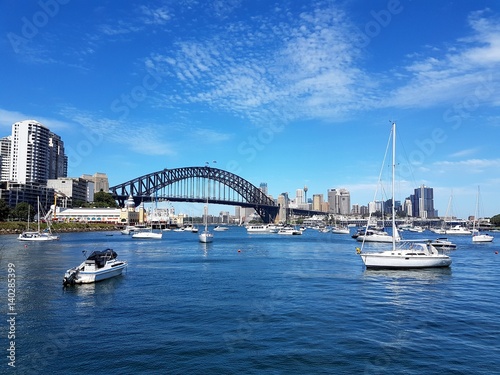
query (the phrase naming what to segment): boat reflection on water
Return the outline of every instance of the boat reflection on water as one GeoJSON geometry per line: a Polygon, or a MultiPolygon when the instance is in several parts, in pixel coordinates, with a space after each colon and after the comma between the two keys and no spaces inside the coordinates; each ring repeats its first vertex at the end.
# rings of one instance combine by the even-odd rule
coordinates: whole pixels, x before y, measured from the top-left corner
{"type": "Polygon", "coordinates": [[[431,268],[409,269],[365,269],[363,275],[364,278],[378,278],[376,279],[384,278],[390,280],[415,280],[424,281],[448,279],[452,274],[452,267],[443,267],[441,268],[431,268]]]}

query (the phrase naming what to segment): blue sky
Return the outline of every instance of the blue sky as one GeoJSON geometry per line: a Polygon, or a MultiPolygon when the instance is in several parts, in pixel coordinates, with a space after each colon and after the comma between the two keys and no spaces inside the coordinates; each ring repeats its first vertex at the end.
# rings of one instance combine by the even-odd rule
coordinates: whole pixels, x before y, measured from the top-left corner
{"type": "Polygon", "coordinates": [[[9,135],[12,123],[26,119],[38,120],[62,137],[69,157],[69,176],[98,172],[108,173],[111,186],[160,169],[203,165],[209,160],[257,185],[265,181],[273,197],[308,185],[308,196],[327,193],[328,188],[345,188],[351,191],[351,203],[364,205],[373,200],[392,121],[397,122],[399,170],[396,199],[405,199],[421,184],[434,188],[435,206],[443,216],[453,195],[452,214],[464,218],[475,213],[477,189],[480,185],[480,216],[499,215],[500,157],[498,151],[500,136],[500,6],[497,1],[338,1],[190,0],[141,2],[54,0],[23,2],[7,0],[0,3],[1,82],[0,89],[0,136],[9,135]]]}

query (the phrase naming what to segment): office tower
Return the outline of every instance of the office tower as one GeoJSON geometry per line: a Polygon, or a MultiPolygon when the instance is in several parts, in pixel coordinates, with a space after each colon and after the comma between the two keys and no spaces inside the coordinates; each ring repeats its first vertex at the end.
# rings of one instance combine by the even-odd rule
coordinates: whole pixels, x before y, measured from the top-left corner
{"type": "Polygon", "coordinates": [[[305,203],[305,199],[304,190],[302,189],[297,189],[296,192],[296,204],[299,206],[305,203]]]}
{"type": "Polygon", "coordinates": [[[411,204],[413,211],[413,217],[426,218],[434,218],[436,215],[434,208],[433,193],[433,188],[426,187],[424,184],[419,187],[414,189],[414,194],[410,196],[411,204]]]}
{"type": "Polygon", "coordinates": [[[263,182],[261,182],[260,185],[260,189],[267,197],[268,193],[268,188],[267,183],[263,182]]]}
{"type": "Polygon", "coordinates": [[[328,194],[329,212],[335,214],[348,215],[350,212],[350,192],[347,190],[342,188],[340,189],[329,189],[328,194]]]}
{"type": "Polygon", "coordinates": [[[323,194],[314,194],[313,197],[313,207],[312,209],[316,211],[320,211],[322,210],[323,202],[323,194]]]}

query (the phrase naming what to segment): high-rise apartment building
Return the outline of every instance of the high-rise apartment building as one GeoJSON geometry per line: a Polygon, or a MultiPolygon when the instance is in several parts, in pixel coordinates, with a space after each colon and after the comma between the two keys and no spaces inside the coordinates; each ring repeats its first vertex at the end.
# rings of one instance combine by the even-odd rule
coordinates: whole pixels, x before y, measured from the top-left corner
{"type": "MultiPolygon", "coordinates": [[[[9,180],[22,184],[31,183],[45,184],[48,179],[56,179],[59,177],[66,177],[67,173],[67,157],[64,152],[64,145],[60,137],[52,132],[46,127],[37,121],[31,120],[26,120],[12,124],[11,145],[9,163],[9,180]]],[[[2,160],[2,168],[6,162],[2,160]]]]}
{"type": "Polygon", "coordinates": [[[10,166],[11,144],[11,135],[0,139],[0,162],[1,168],[0,181],[8,181],[10,174],[10,166]]]}

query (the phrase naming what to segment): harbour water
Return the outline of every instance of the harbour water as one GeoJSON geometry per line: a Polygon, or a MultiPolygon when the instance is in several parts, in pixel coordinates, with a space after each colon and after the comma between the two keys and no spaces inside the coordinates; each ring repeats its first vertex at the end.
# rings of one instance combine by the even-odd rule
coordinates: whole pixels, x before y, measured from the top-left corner
{"type": "MultiPolygon", "coordinates": [[[[60,241],[47,243],[21,243],[13,236],[0,236],[1,311],[3,315],[1,337],[4,355],[0,364],[0,373],[25,374],[421,374],[500,374],[499,263],[499,237],[491,244],[473,245],[469,236],[453,237],[459,248],[451,253],[453,260],[452,268],[415,271],[366,271],[355,249],[359,244],[349,236],[306,230],[302,236],[248,235],[243,227],[231,227],[227,232],[216,232],[212,244],[199,244],[197,235],[189,232],[165,232],[162,240],[135,240],[118,232],[62,233],[60,241]],[[104,250],[112,247],[129,266],[122,276],[95,284],[62,288],[64,271],[83,262],[82,251],[104,250]],[[15,296],[9,295],[8,284],[15,277],[15,296]]],[[[430,232],[406,236],[431,237],[430,232]]]]}

